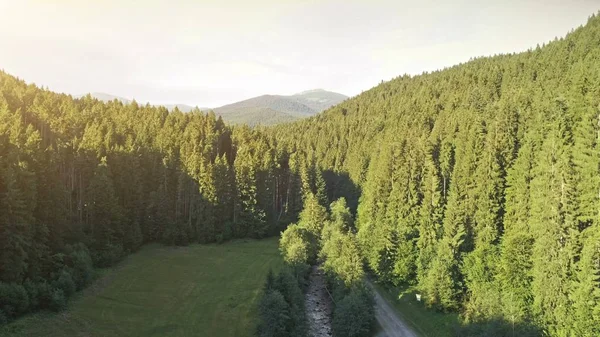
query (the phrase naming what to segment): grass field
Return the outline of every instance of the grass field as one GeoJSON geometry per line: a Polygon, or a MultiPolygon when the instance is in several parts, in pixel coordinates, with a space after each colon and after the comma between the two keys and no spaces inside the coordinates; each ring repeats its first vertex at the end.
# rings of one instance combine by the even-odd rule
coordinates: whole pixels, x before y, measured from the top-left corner
{"type": "Polygon", "coordinates": [[[105,271],[104,275],[70,302],[68,310],[60,314],[40,313],[26,316],[8,325],[1,335],[12,336],[179,336],[241,337],[254,335],[256,323],[256,306],[263,283],[269,268],[278,269],[282,264],[277,247],[277,239],[238,241],[220,245],[194,245],[187,247],[166,247],[159,245],[149,245],[127,258],[113,269],[105,271]]]}
{"type": "Polygon", "coordinates": [[[394,307],[403,321],[410,325],[417,334],[422,337],[452,337],[456,336],[456,331],[460,324],[458,315],[454,313],[443,313],[432,310],[426,309],[423,303],[417,301],[413,291],[398,297],[402,293],[402,289],[390,287],[386,287],[379,284],[374,284],[382,296],[386,298],[394,307]]]}

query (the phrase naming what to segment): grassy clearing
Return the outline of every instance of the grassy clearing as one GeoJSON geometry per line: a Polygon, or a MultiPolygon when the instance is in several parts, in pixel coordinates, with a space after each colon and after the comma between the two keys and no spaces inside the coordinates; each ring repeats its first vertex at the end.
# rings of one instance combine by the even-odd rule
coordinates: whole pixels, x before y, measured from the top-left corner
{"type": "Polygon", "coordinates": [[[277,247],[277,239],[260,240],[242,240],[220,245],[194,245],[187,247],[166,247],[159,245],[149,245],[129,257],[115,268],[105,272],[103,276],[71,301],[68,310],[60,314],[40,313],[26,316],[8,325],[0,335],[9,336],[184,336],[238,337],[253,336],[256,324],[256,306],[263,283],[269,268],[278,269],[282,264],[277,247]]]}
{"type": "Polygon", "coordinates": [[[399,288],[388,287],[378,284],[373,284],[376,288],[387,301],[394,306],[402,320],[410,325],[417,334],[422,337],[451,337],[456,336],[455,332],[460,325],[458,315],[454,313],[443,313],[427,309],[422,302],[417,302],[414,292],[406,292],[399,288]]]}

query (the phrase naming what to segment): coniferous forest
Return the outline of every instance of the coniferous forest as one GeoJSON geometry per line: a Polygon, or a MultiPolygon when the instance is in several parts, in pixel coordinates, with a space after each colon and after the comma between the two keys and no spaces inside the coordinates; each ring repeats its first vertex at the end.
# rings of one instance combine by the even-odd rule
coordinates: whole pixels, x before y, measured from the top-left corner
{"type": "MultiPolygon", "coordinates": [[[[347,205],[331,202],[344,196],[354,221],[340,220],[332,245],[357,247],[368,271],[380,282],[416,287],[431,310],[459,312],[466,323],[496,320],[535,326],[549,336],[600,336],[600,17],[592,15],[587,24],[561,38],[521,53],[478,58],[457,66],[417,76],[399,76],[309,119],[267,128],[229,126],[212,113],[168,111],[164,108],[117,102],[104,103],[88,96],[78,99],[31,85],[4,72],[0,75],[0,322],[39,308],[61,309],[70,295],[90,282],[92,268],[112,265],[144,243],[157,242],[174,245],[225,241],[234,238],[274,236],[299,220],[281,239],[290,241],[301,227],[325,238],[324,225],[306,222],[300,213],[308,205],[323,214],[329,208],[333,224],[347,205]]],[[[334,263],[325,267],[336,270],[334,263]]]]}

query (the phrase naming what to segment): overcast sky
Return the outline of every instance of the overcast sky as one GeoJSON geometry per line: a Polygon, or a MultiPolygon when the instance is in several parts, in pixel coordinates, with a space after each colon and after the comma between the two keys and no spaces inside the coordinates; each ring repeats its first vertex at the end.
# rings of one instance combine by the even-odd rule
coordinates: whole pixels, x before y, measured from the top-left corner
{"type": "Polygon", "coordinates": [[[290,94],[314,88],[322,88],[352,96],[403,73],[416,74],[449,66],[477,56],[525,50],[564,34],[586,22],[588,16],[600,10],[600,0],[553,0],[411,1],[343,0],[339,1],[263,0],[256,1],[198,0],[139,1],[123,0],[84,1],[80,0],[0,0],[0,68],[27,81],[48,87],[52,90],[74,94],[102,92],[154,103],[177,103],[213,107],[263,94],[290,94]]]}

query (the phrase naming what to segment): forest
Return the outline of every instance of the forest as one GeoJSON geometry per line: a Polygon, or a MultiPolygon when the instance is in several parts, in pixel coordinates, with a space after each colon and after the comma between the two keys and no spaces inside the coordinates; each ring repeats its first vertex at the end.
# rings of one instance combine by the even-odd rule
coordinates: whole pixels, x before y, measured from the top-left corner
{"type": "Polygon", "coordinates": [[[93,268],[111,266],[146,242],[160,242],[172,245],[186,245],[193,242],[221,242],[234,238],[259,238],[275,235],[288,223],[295,220],[302,207],[302,195],[307,187],[324,198],[325,183],[321,174],[300,156],[278,148],[275,142],[263,132],[245,126],[229,127],[213,113],[167,111],[164,107],[140,106],[134,102],[126,105],[116,100],[104,103],[89,96],[78,99],[44,90],[4,73],[0,73],[0,297],[0,320],[5,321],[37,308],[62,309],[69,296],[89,283],[93,268]]]}
{"type": "MultiPolygon", "coordinates": [[[[68,296],[88,283],[93,267],[109,266],[147,242],[183,245],[194,242],[222,242],[232,238],[276,236],[293,222],[282,238],[308,235],[309,243],[303,262],[317,259],[319,253],[309,245],[316,236],[327,237],[323,223],[313,226],[299,217],[306,200],[336,214],[329,202],[345,197],[353,223],[336,228],[339,244],[357,247],[369,273],[382,283],[415,287],[432,310],[459,312],[466,324],[496,320],[531,326],[550,336],[600,336],[600,16],[592,15],[586,24],[553,41],[521,53],[476,58],[454,67],[415,76],[403,75],[345,101],[319,115],[301,121],[265,128],[228,125],[212,113],[168,111],[164,108],[117,102],[104,103],[89,97],[77,99],[29,84],[2,71],[0,77],[0,322],[40,308],[62,309],[68,296]]],[[[324,267],[336,269],[336,263],[324,267]]]]}

